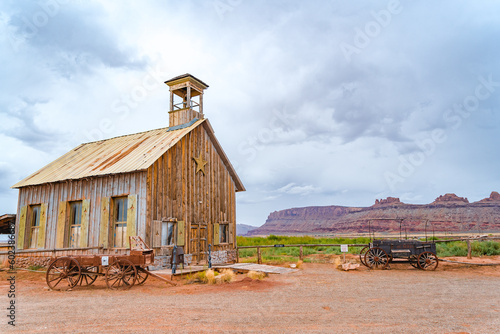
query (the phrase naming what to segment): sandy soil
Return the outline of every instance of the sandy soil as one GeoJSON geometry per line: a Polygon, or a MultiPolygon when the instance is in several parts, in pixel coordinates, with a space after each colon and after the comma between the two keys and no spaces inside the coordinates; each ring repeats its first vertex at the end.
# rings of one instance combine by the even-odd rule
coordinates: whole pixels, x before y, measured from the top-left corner
{"type": "MultiPolygon", "coordinates": [[[[63,292],[47,290],[43,273],[18,272],[16,287],[16,332],[27,333],[88,333],[92,332],[111,333],[213,333],[439,333],[496,333],[500,325],[500,267],[482,267],[442,263],[435,272],[429,272],[413,269],[409,264],[392,264],[390,270],[369,270],[363,267],[353,271],[345,272],[334,269],[332,264],[305,264],[300,272],[284,275],[273,275],[261,281],[251,279],[239,274],[235,282],[221,285],[182,284],[174,287],[150,278],[144,286],[135,286],[129,291],[108,291],[102,278],[98,279],[95,285],[63,292]]],[[[6,274],[0,273],[0,306],[4,313],[1,317],[0,333],[13,330],[7,325],[6,310],[8,304],[6,274]]],[[[500,262],[500,256],[480,259],[484,262],[500,262]]]]}

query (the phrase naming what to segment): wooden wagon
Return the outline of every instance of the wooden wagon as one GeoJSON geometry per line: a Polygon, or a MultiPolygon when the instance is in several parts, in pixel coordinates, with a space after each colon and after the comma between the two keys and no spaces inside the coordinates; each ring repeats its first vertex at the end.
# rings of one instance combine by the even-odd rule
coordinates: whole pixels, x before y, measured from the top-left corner
{"type": "Polygon", "coordinates": [[[360,257],[361,263],[370,268],[379,268],[384,269],[392,262],[409,263],[415,268],[426,270],[435,270],[439,262],[436,252],[436,244],[433,242],[425,242],[417,240],[374,240],[360,252],[360,257]]]}
{"type": "MultiPolygon", "coordinates": [[[[375,268],[386,269],[391,262],[409,263],[415,268],[426,270],[434,270],[438,267],[439,260],[437,256],[436,243],[433,241],[427,241],[427,225],[429,221],[425,219],[425,241],[415,240],[408,239],[405,231],[405,239],[402,238],[402,225],[404,218],[377,218],[371,220],[384,220],[382,221],[394,220],[399,221],[400,229],[400,233],[399,240],[379,239],[374,239],[374,232],[372,236],[371,223],[369,220],[369,233],[372,240],[368,246],[364,247],[359,254],[360,262],[364,265],[370,268],[375,268]]],[[[433,230],[433,240],[435,239],[433,230]]]]}
{"type": "Polygon", "coordinates": [[[48,287],[54,290],[71,289],[78,285],[85,286],[93,284],[99,276],[104,277],[106,284],[109,289],[129,289],[135,284],[144,284],[148,277],[151,275],[175,285],[172,281],[154,274],[148,271],[148,265],[154,264],[154,251],[148,247],[140,237],[130,237],[130,255],[85,255],[57,257],[51,261],[46,274],[46,280],[48,287]]]}

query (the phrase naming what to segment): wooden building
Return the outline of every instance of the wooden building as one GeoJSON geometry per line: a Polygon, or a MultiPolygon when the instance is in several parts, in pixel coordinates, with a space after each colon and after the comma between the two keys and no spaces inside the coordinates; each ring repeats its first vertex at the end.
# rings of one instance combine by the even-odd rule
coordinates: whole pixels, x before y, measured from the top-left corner
{"type": "Polygon", "coordinates": [[[169,127],[82,144],[13,186],[19,189],[19,197],[16,223],[17,239],[17,257],[25,257],[24,262],[29,263],[32,257],[48,259],[52,256],[95,253],[114,254],[128,252],[128,236],[139,235],[156,250],[157,255],[166,262],[173,246],[183,247],[186,261],[194,264],[206,261],[207,250],[210,243],[214,262],[226,262],[234,260],[236,243],[236,232],[235,193],[246,190],[218,141],[210,124],[203,114],[203,92],[209,86],[188,73],[165,82],[170,88],[169,127]]]}

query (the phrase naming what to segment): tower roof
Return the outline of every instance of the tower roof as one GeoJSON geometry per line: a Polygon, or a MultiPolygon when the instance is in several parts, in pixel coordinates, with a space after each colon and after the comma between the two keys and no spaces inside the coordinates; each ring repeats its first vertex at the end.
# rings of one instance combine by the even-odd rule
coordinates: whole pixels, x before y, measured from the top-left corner
{"type": "Polygon", "coordinates": [[[190,77],[192,79],[203,87],[203,89],[205,89],[209,87],[208,85],[201,80],[192,75],[188,73],[185,74],[181,75],[180,75],[173,78],[169,80],[165,81],[165,85],[166,84],[170,86],[180,83],[184,81],[189,81],[190,77]]]}

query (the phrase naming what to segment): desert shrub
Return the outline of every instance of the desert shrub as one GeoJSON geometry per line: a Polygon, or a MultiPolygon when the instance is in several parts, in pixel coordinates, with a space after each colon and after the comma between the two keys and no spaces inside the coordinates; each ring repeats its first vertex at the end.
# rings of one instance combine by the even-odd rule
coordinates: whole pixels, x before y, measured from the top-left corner
{"type": "Polygon", "coordinates": [[[196,272],[194,279],[196,281],[203,283],[207,283],[208,281],[206,274],[206,271],[201,271],[197,273],[196,272]]]}
{"type": "Polygon", "coordinates": [[[437,253],[438,257],[459,256],[466,256],[467,254],[467,245],[465,242],[459,241],[454,241],[456,242],[442,243],[437,243],[437,253]]]}
{"type": "MultiPolygon", "coordinates": [[[[456,256],[467,256],[467,243],[464,241],[454,241],[456,242],[442,243],[437,243],[437,255],[441,257],[456,256]]],[[[472,256],[485,256],[500,255],[500,244],[499,242],[488,240],[490,241],[475,241],[471,243],[472,252],[472,256]]]]}
{"type": "Polygon", "coordinates": [[[266,273],[253,271],[249,271],[246,275],[252,279],[260,280],[264,279],[267,275],[266,273]]]}
{"type": "Polygon", "coordinates": [[[233,270],[229,269],[223,269],[220,276],[220,282],[227,283],[229,283],[233,281],[235,277],[235,274],[233,270]]]}
{"type": "Polygon", "coordinates": [[[215,284],[216,282],[216,272],[214,270],[210,269],[205,272],[205,274],[206,280],[208,284],[215,284]]]}
{"type": "Polygon", "coordinates": [[[255,248],[251,248],[249,249],[243,249],[239,250],[239,256],[242,257],[249,257],[256,256],[257,252],[255,248]]]}
{"type": "Polygon", "coordinates": [[[500,242],[493,241],[489,240],[491,241],[474,241],[471,245],[472,251],[472,255],[475,256],[480,256],[485,255],[487,256],[500,255],[500,242]]]}

